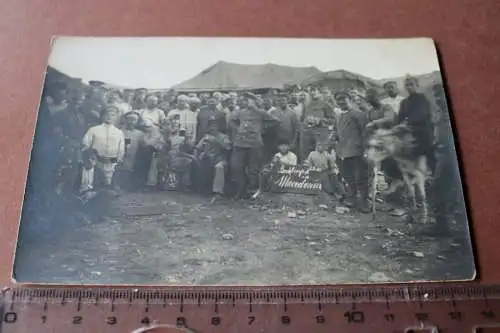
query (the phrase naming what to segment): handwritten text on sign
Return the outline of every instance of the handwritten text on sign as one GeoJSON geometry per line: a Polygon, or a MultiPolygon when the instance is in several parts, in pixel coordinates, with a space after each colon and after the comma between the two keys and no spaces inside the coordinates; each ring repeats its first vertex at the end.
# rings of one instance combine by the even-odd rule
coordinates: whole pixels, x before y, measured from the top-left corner
{"type": "Polygon", "coordinates": [[[322,190],[321,180],[322,172],[309,169],[309,168],[298,166],[292,168],[279,170],[273,178],[272,191],[275,192],[279,192],[307,194],[319,194],[322,190]]]}

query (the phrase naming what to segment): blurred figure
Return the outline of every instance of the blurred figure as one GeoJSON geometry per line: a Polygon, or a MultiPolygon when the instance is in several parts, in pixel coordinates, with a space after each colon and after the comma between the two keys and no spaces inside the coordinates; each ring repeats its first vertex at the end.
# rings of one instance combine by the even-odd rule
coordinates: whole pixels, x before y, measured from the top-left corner
{"type": "Polygon", "coordinates": [[[297,117],[301,124],[302,122],[303,124],[306,105],[306,101],[307,97],[306,98],[306,93],[302,91],[301,91],[297,93],[297,103],[295,107],[293,109],[297,116],[297,117]]]}
{"type": "MultiPolygon", "coordinates": [[[[390,105],[381,103],[379,99],[379,93],[375,89],[371,88],[367,90],[366,99],[371,108],[365,112],[366,122],[365,142],[368,143],[377,129],[383,128],[387,129],[392,127],[396,120],[396,114],[390,105]]],[[[388,157],[382,161],[380,167],[384,174],[385,181],[389,187],[391,192],[399,186],[403,186],[402,175],[397,162],[394,158],[388,157]]],[[[397,201],[399,192],[387,196],[388,204],[390,204],[391,214],[395,216],[401,216],[405,214],[405,211],[401,209],[401,203],[397,201]]]]}
{"type": "Polygon", "coordinates": [[[230,92],[229,94],[230,98],[235,106],[237,105],[237,102],[239,97],[237,92],[230,92]]]}
{"type": "Polygon", "coordinates": [[[269,94],[268,94],[263,97],[263,107],[265,111],[269,113],[274,110],[275,110],[274,103],[274,96],[272,96],[269,94]]]}
{"type": "Polygon", "coordinates": [[[186,134],[186,130],[182,129],[178,121],[174,121],[172,125],[171,134],[168,141],[169,149],[167,155],[167,170],[166,172],[169,176],[167,181],[170,185],[169,187],[181,191],[190,189],[192,186],[191,176],[193,176],[192,169],[195,158],[192,153],[193,147],[190,143],[190,141],[186,134]]]}
{"type": "Polygon", "coordinates": [[[133,175],[134,181],[137,181],[136,188],[146,189],[146,186],[151,189],[158,184],[157,155],[164,148],[165,144],[164,138],[159,129],[149,119],[143,120],[144,135],[138,148],[134,166],[133,175]]]}
{"type": "Polygon", "coordinates": [[[136,188],[132,178],[135,168],[136,159],[138,151],[144,139],[144,133],[136,128],[140,118],[140,115],[136,112],[130,112],[125,115],[125,125],[123,130],[125,139],[125,153],[123,161],[120,167],[120,186],[127,190],[135,190],[136,188]]]}
{"type": "Polygon", "coordinates": [[[169,112],[176,108],[176,106],[177,92],[171,89],[164,94],[164,102],[166,107],[167,102],[168,104],[168,108],[165,107],[166,111],[165,109],[165,115],[168,116],[169,112]]]}
{"type": "Polygon", "coordinates": [[[451,235],[450,221],[455,221],[460,222],[468,216],[463,205],[463,195],[459,180],[460,176],[456,158],[456,150],[453,141],[453,133],[443,85],[438,83],[433,85],[433,92],[438,111],[436,150],[437,162],[430,190],[430,201],[434,209],[436,222],[429,230],[432,234],[443,236],[447,236],[451,235]]]}
{"type": "MultiPolygon", "coordinates": [[[[264,126],[262,135],[263,145],[263,150],[261,155],[262,163],[269,163],[273,155],[275,154],[277,146],[277,130],[278,122],[267,122],[262,126],[264,126]]],[[[263,110],[269,114],[276,109],[274,105],[274,95],[271,95],[271,90],[270,92],[262,97],[262,106],[263,110]]]]}
{"type": "Polygon", "coordinates": [[[83,195],[89,191],[94,190],[95,186],[95,178],[96,173],[95,171],[97,163],[97,156],[96,152],[92,149],[85,149],[82,154],[82,159],[78,173],[79,177],[77,179],[76,189],[78,194],[83,195]]]}
{"type": "Polygon", "coordinates": [[[223,110],[222,102],[223,98],[222,93],[218,92],[214,92],[212,95],[212,99],[213,97],[217,102],[216,108],[221,111],[223,110]]]}
{"type": "Polygon", "coordinates": [[[348,91],[350,107],[356,111],[361,112],[363,113],[368,111],[370,108],[368,104],[364,98],[361,94],[361,92],[355,89],[348,91]]]}
{"type": "Polygon", "coordinates": [[[105,90],[103,86],[103,83],[98,81],[90,81],[89,83],[88,100],[99,104],[105,104],[105,90]]]}
{"type": "Polygon", "coordinates": [[[327,87],[325,86],[321,88],[321,93],[323,101],[327,103],[333,110],[335,107],[335,103],[331,90],[327,87]]]}
{"type": "Polygon", "coordinates": [[[122,100],[120,92],[117,90],[113,90],[108,93],[107,98],[107,104],[110,105],[114,106],[117,108],[118,112],[116,119],[116,123],[114,124],[115,126],[120,128],[122,124],[124,115],[132,110],[132,106],[122,100]]]}
{"type": "Polygon", "coordinates": [[[154,94],[157,98],[159,102],[163,101],[164,97],[164,93],[161,91],[157,91],[155,92],[154,93],[154,94]]]}
{"type": "Polygon", "coordinates": [[[88,129],[87,122],[88,124],[88,120],[86,116],[83,111],[83,105],[85,101],[85,96],[81,93],[76,93],[73,98],[70,102],[66,110],[62,116],[61,121],[61,126],[63,130],[64,135],[73,140],[77,141],[77,145],[79,145],[84,135],[88,129]]]}
{"type": "Polygon", "coordinates": [[[169,97],[166,92],[165,94],[163,94],[161,98],[158,99],[158,108],[163,111],[164,115],[167,116],[171,109],[171,102],[169,101],[169,97]]]}
{"type": "Polygon", "coordinates": [[[293,109],[298,105],[298,94],[296,93],[291,93],[289,96],[289,107],[293,109]]]}
{"type": "Polygon", "coordinates": [[[147,94],[147,89],[143,88],[139,88],[135,90],[135,95],[134,99],[132,103],[132,109],[135,110],[141,110],[147,108],[146,101],[145,101],[147,94]]]}
{"type": "Polygon", "coordinates": [[[122,96],[123,102],[127,103],[130,107],[132,110],[132,105],[134,97],[134,90],[132,89],[124,89],[123,92],[122,96]]]}
{"type": "Polygon", "coordinates": [[[199,110],[201,106],[201,101],[198,97],[194,96],[195,97],[190,97],[188,101],[189,107],[191,111],[197,113],[199,110]]]}
{"type": "Polygon", "coordinates": [[[199,97],[201,101],[202,106],[206,105],[207,104],[207,100],[210,98],[210,94],[208,93],[201,93],[199,97]]]}
{"type": "Polygon", "coordinates": [[[223,112],[224,112],[226,119],[226,132],[228,135],[231,141],[233,140],[235,133],[235,129],[233,125],[232,127],[231,121],[233,114],[239,110],[238,106],[236,105],[237,101],[237,97],[236,99],[232,97],[225,101],[224,106],[223,112]]]}
{"type": "Polygon", "coordinates": [[[68,90],[67,85],[57,82],[44,88],[44,94],[43,94],[39,109],[39,114],[37,124],[37,140],[43,140],[45,136],[52,132],[54,128],[60,126],[64,117],[64,114],[68,106],[67,96],[68,90]]]}
{"type": "Polygon", "coordinates": [[[366,128],[370,131],[381,128],[386,128],[390,127],[394,124],[395,120],[396,114],[390,106],[386,104],[381,104],[378,91],[372,88],[367,90],[366,96],[366,100],[370,108],[364,112],[367,119],[367,123],[366,128]]]}

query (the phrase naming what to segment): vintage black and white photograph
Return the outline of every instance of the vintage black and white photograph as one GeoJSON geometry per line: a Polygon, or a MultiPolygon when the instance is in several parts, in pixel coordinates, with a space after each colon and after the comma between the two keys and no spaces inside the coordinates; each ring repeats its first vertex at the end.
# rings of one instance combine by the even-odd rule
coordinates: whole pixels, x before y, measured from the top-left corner
{"type": "Polygon", "coordinates": [[[466,207],[447,99],[434,41],[427,38],[389,39],[178,38],[58,37],[53,40],[41,96],[22,212],[13,275],[18,283],[193,285],[282,285],[470,280],[476,276],[466,207]]]}

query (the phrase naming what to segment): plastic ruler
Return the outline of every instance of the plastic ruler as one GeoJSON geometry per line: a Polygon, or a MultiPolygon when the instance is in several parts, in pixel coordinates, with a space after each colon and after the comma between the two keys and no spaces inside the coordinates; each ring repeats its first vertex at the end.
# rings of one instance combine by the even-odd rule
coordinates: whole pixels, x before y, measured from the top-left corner
{"type": "Polygon", "coordinates": [[[246,287],[224,288],[120,288],[18,288],[3,291],[1,333],[37,332],[42,333],[55,332],[59,333],[94,332],[114,333],[135,332],[235,332],[248,333],[252,332],[371,333],[425,333],[429,332],[468,333],[500,333],[500,286],[466,285],[444,285],[369,287],[302,287],[256,288],[246,287]]]}

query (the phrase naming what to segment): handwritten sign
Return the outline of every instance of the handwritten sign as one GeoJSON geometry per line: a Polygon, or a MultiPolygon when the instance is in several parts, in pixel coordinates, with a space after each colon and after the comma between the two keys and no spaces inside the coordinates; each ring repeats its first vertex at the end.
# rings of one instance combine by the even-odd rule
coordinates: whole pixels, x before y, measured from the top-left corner
{"type": "Polygon", "coordinates": [[[279,170],[273,178],[273,181],[271,189],[272,192],[285,193],[295,193],[311,195],[319,194],[322,190],[321,178],[323,174],[323,172],[311,169],[301,166],[279,170]]]}

